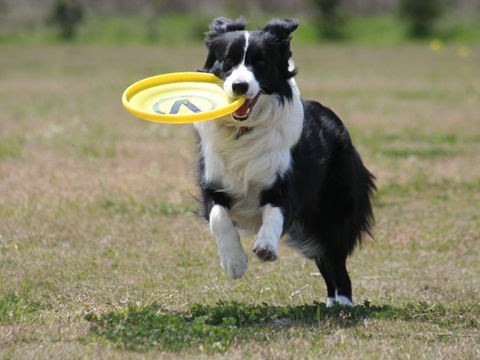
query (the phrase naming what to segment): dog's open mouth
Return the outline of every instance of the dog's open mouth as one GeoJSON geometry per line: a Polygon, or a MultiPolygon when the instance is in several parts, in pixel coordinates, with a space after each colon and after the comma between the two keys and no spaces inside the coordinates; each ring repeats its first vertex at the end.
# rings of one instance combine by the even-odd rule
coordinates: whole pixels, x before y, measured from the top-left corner
{"type": "Polygon", "coordinates": [[[260,93],[258,93],[255,97],[251,99],[247,98],[240,108],[237,109],[233,114],[233,118],[238,121],[243,121],[247,119],[248,118],[260,95],[260,93]]]}

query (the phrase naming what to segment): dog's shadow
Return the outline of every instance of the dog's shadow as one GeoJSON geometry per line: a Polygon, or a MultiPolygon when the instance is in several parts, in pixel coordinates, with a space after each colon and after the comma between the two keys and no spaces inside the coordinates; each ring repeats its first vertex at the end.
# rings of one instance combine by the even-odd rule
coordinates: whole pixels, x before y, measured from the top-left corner
{"type": "Polygon", "coordinates": [[[165,350],[176,351],[195,347],[204,351],[225,351],[234,343],[257,341],[266,341],[283,332],[293,329],[310,330],[327,334],[333,333],[339,329],[365,325],[369,319],[388,320],[419,320],[435,322],[436,318],[446,311],[442,306],[433,306],[423,303],[401,307],[388,305],[376,306],[365,300],[364,304],[351,307],[337,305],[328,309],[324,303],[319,303],[291,306],[275,306],[264,303],[256,305],[238,302],[219,302],[214,305],[205,305],[197,304],[184,311],[175,311],[156,303],[143,306],[131,305],[119,310],[102,314],[90,313],[84,318],[91,323],[91,335],[110,340],[122,348],[138,351],[145,351],[155,348],[165,350]]]}

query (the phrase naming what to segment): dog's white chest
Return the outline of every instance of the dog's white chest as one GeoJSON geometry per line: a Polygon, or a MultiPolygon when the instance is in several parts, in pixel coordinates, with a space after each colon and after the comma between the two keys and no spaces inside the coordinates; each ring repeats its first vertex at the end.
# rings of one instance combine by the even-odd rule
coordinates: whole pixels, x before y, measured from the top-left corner
{"type": "Polygon", "coordinates": [[[277,131],[271,129],[259,128],[252,129],[249,133],[237,139],[231,133],[231,129],[220,128],[214,125],[209,124],[197,128],[201,138],[201,143],[205,165],[204,181],[218,185],[234,200],[229,214],[238,226],[247,230],[255,231],[261,222],[259,205],[261,192],[273,185],[277,178],[285,173],[289,169],[291,161],[290,146],[283,141],[277,131]]]}
{"type": "Polygon", "coordinates": [[[292,78],[291,82],[295,97],[286,105],[280,105],[275,96],[262,95],[255,108],[247,124],[253,128],[245,134],[238,137],[228,118],[211,121],[195,123],[199,136],[204,163],[203,182],[213,184],[226,192],[233,201],[229,214],[239,227],[255,231],[256,223],[261,224],[260,201],[261,192],[271,187],[279,177],[283,176],[291,167],[291,149],[297,142],[301,133],[303,121],[303,110],[298,91],[292,78]]]}
{"type": "Polygon", "coordinates": [[[247,134],[238,139],[233,136],[230,129],[217,129],[201,129],[200,133],[205,164],[205,180],[222,186],[230,195],[237,196],[247,193],[249,189],[258,187],[263,188],[271,186],[278,176],[283,174],[290,167],[290,148],[280,140],[280,136],[275,130],[258,128],[252,130],[247,134]]]}

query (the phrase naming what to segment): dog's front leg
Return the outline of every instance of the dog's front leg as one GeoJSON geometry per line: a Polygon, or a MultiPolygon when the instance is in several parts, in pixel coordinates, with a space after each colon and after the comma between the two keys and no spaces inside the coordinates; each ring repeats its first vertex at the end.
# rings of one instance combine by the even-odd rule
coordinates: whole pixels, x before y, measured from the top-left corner
{"type": "Polygon", "coordinates": [[[246,271],[248,258],[241,244],[239,235],[226,209],[219,205],[214,205],[209,216],[210,229],[215,236],[221,261],[221,266],[228,274],[231,278],[236,279],[241,277],[246,271]]]}
{"type": "Polygon", "coordinates": [[[268,204],[262,207],[262,225],[256,237],[253,251],[260,260],[265,261],[275,261],[278,257],[278,244],[283,231],[284,216],[280,208],[268,204]]]}

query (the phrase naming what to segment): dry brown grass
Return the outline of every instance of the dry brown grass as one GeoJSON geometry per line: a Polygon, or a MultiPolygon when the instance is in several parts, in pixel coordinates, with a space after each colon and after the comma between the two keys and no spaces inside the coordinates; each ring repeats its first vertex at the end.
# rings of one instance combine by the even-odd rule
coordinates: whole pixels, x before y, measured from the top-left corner
{"type": "MultiPolygon", "coordinates": [[[[232,281],[219,269],[216,248],[205,224],[190,213],[194,208],[194,149],[191,126],[156,125],[131,118],[120,106],[120,94],[129,83],[152,74],[200,68],[205,53],[200,47],[186,48],[127,47],[116,48],[53,46],[24,47],[11,45],[0,48],[0,125],[0,301],[15,293],[22,306],[4,304],[4,316],[0,320],[0,358],[159,358],[176,358],[181,355],[156,349],[141,354],[120,349],[106,340],[92,335],[84,315],[89,312],[102,313],[134,304],[162,303],[171,312],[188,310],[192,303],[211,304],[223,299],[250,304],[266,303],[284,306],[312,303],[325,300],[324,286],[313,264],[286,247],[280,249],[280,261],[273,264],[261,264],[251,256],[248,273],[242,280],[232,281]]],[[[446,47],[438,53],[418,44],[389,48],[333,46],[295,48],[299,84],[304,95],[330,105],[345,120],[366,162],[378,177],[379,193],[374,206],[377,218],[376,236],[349,260],[356,300],[401,307],[409,303],[440,304],[459,316],[475,319],[473,325],[463,328],[456,321],[444,329],[431,322],[371,319],[352,327],[338,327],[327,333],[304,327],[289,327],[268,342],[234,344],[225,355],[234,358],[388,358],[479,358],[479,309],[480,157],[480,49],[470,49],[470,58],[460,58],[455,47],[446,47]],[[455,309],[470,309],[465,315],[455,309]]],[[[197,357],[197,347],[182,352],[181,357],[197,357]]],[[[204,354],[199,357],[224,357],[220,354],[204,354]]]]}

